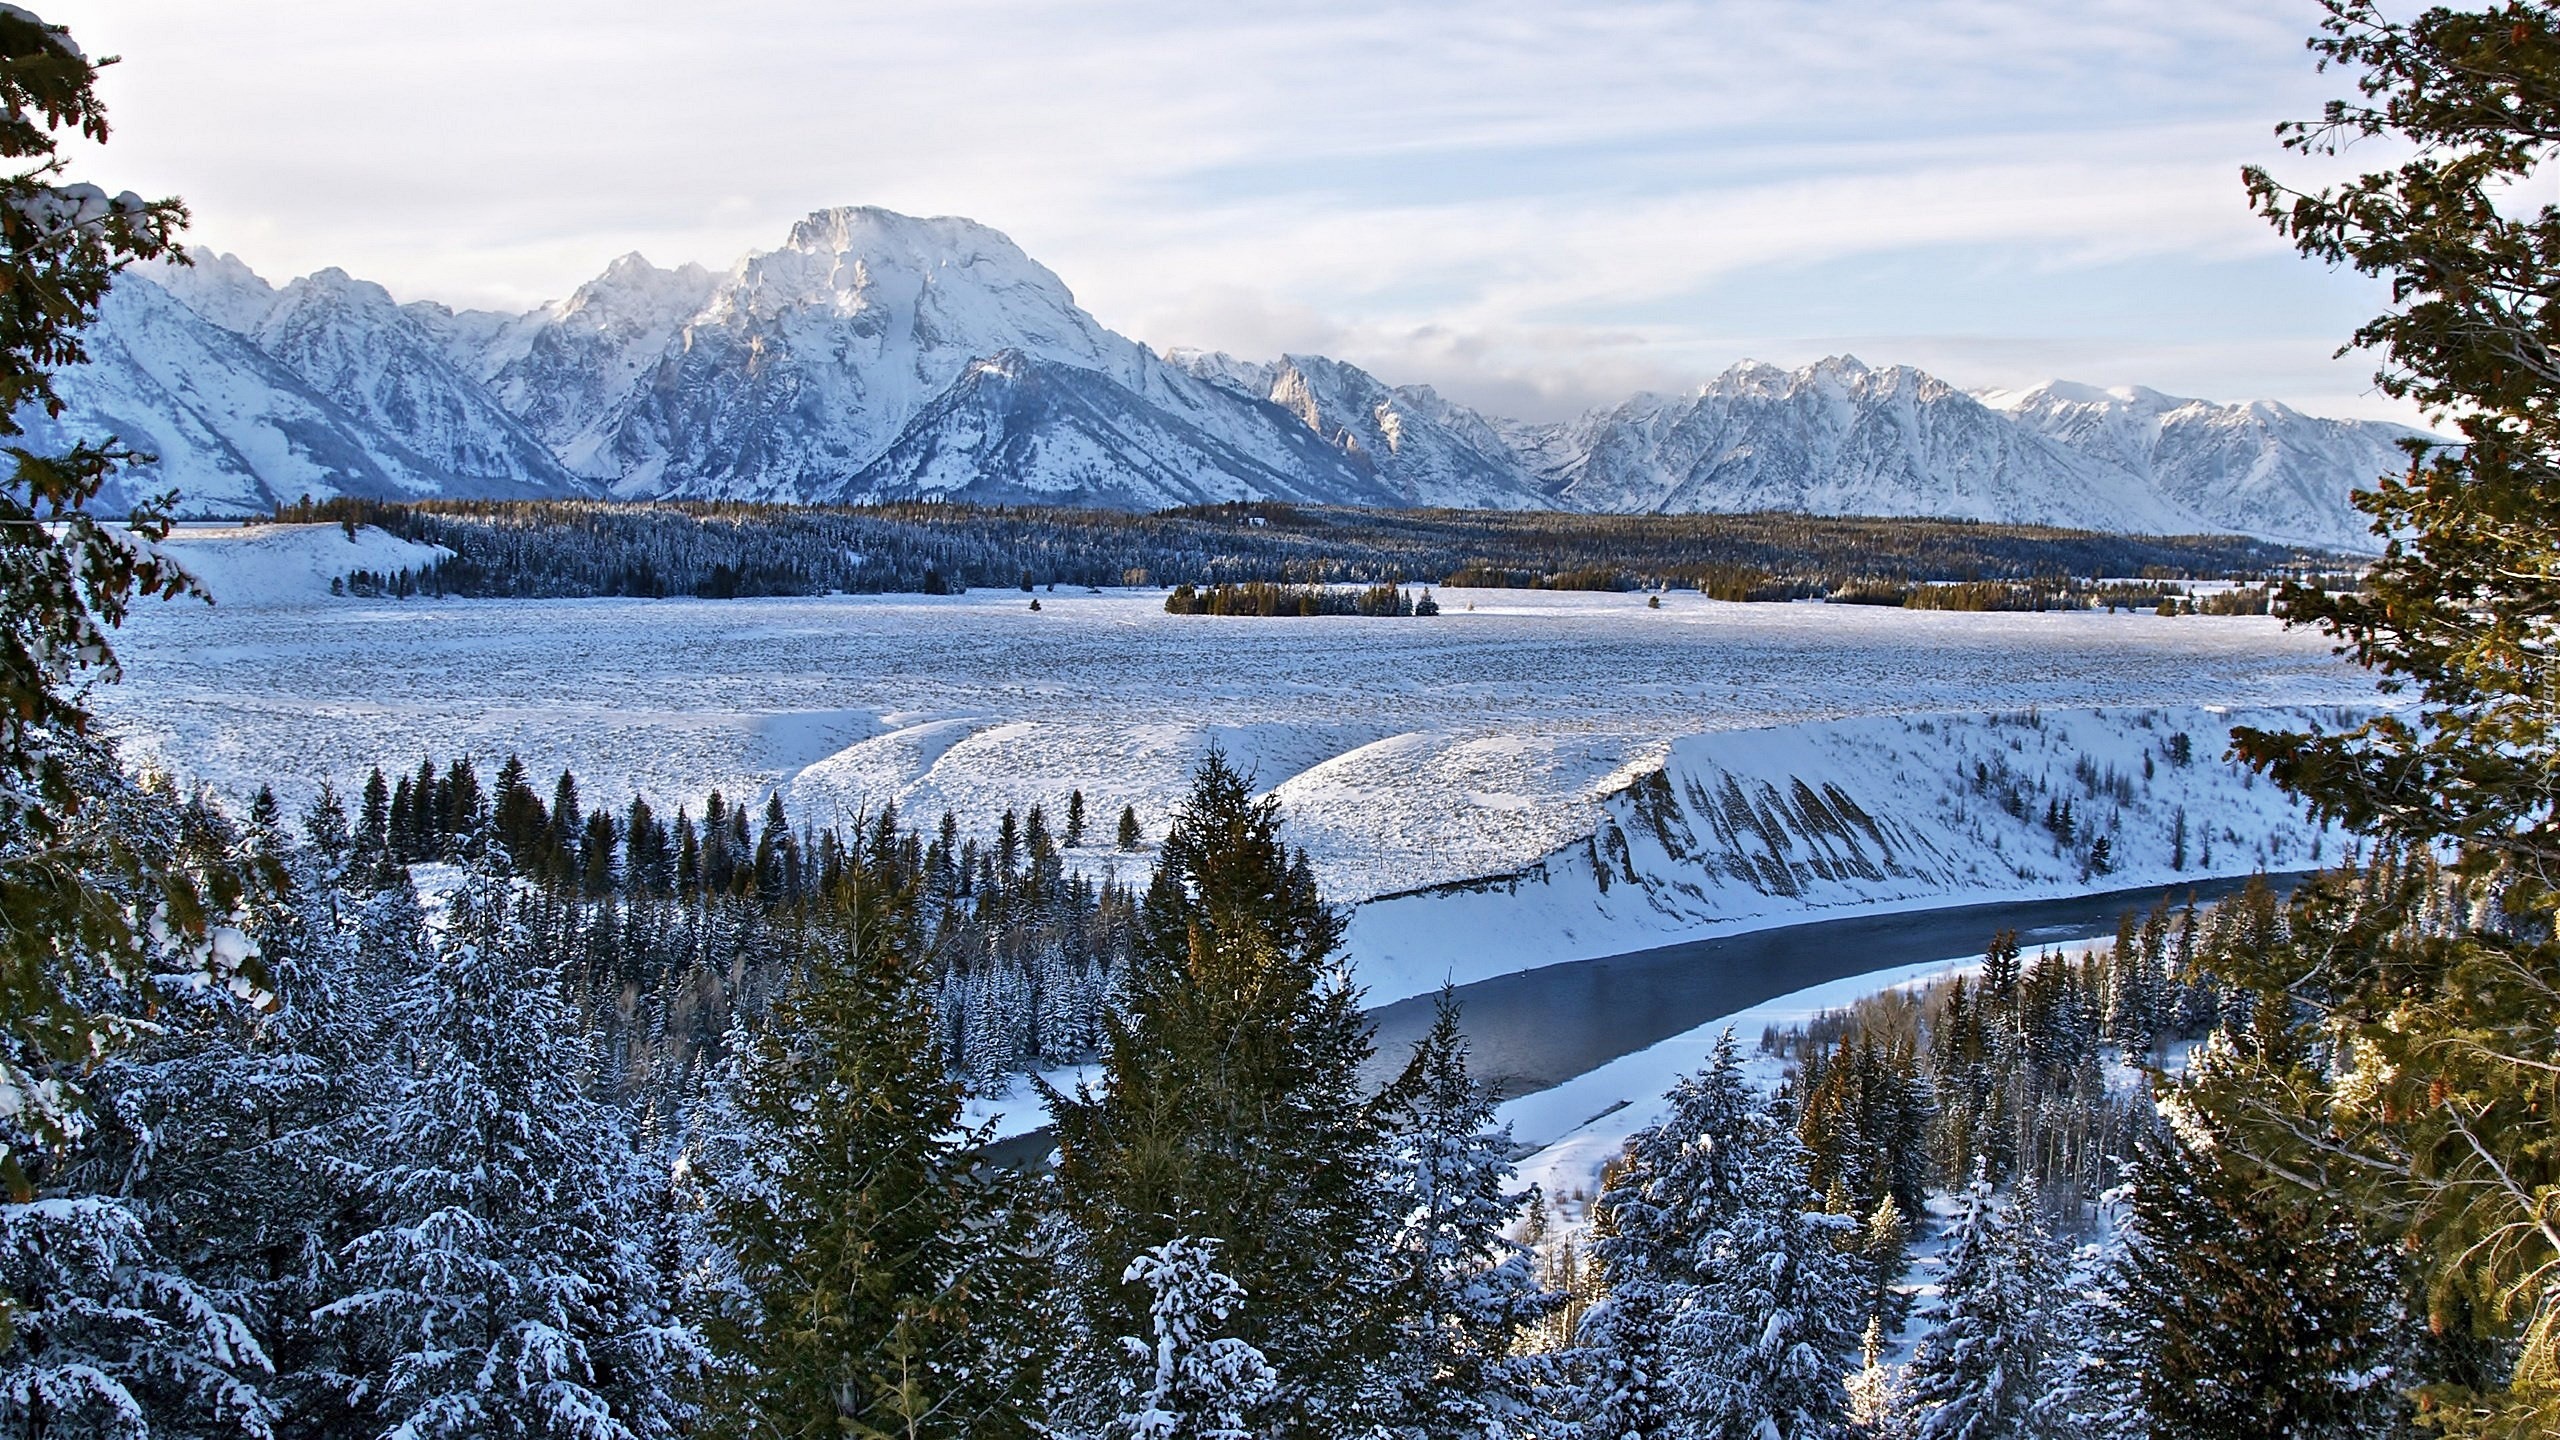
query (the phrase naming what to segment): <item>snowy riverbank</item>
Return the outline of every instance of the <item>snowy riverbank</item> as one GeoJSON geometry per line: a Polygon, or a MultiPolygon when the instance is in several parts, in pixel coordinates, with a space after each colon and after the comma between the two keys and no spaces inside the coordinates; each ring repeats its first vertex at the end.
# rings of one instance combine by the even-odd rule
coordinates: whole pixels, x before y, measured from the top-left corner
{"type": "Polygon", "coordinates": [[[1373,1004],[1528,968],[1847,913],[2039,898],[2315,866],[2341,842],[2271,784],[2222,759],[2233,728],[2347,724],[2355,711],[2189,706],[1881,716],[1688,736],[1674,743],[1660,768],[1639,771],[1599,804],[1591,834],[1509,877],[1372,900],[1356,909],[1346,945],[1373,1004]]]}

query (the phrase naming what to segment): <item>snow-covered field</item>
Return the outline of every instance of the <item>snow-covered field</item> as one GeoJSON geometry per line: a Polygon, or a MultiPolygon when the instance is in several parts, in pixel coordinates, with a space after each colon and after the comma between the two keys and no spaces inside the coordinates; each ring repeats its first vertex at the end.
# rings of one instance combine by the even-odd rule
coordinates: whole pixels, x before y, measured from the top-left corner
{"type": "Polygon", "coordinates": [[[268,608],[314,604],[330,599],[331,583],[359,570],[381,575],[425,568],[449,553],[442,548],[405,540],[368,525],[350,533],[335,523],[281,526],[191,525],[176,531],[159,549],[176,559],[223,607],[268,608]]]}
{"type": "Polygon", "coordinates": [[[2075,754],[2128,774],[2174,730],[2191,731],[2197,762],[2105,803],[2122,885],[2165,876],[2174,809],[2229,830],[2212,868],[2247,870],[2294,820],[2269,791],[2217,765],[2225,718],[2198,708],[2371,704],[2370,681],[2333,659],[2321,639],[2260,619],[2091,614],[1960,614],[1821,604],[1747,605],[1671,596],[1451,590],[1437,619],[1168,617],[1156,592],[1042,592],[1038,614],[1020,592],[736,601],[360,601],[327,595],[330,567],[381,569],[422,558],[386,535],[320,526],[187,531],[169,542],[221,601],[148,606],[118,641],[129,678],[98,698],[138,754],[234,795],[271,781],[290,801],[324,778],[351,790],[371,764],[413,768],[420,756],[522,754],[539,777],[573,767],[591,804],[643,791],[662,804],[780,790],[795,816],[824,823],[896,803],[926,824],[946,806],[983,833],[1006,807],[1044,803],[1055,818],[1080,787],[1102,833],[1127,803],[1156,837],[1202,751],[1215,743],[1280,796],[1330,895],[1345,901],[1537,867],[1521,885],[1365,906],[1353,947],[1379,1000],[1465,978],[1839,904],[2075,890],[2081,858],[1970,789],[1973,763],[1999,761],[2070,794],[2075,754]],[[1795,781],[1848,794],[1879,830],[1833,834],[1799,805],[1795,781]],[[1959,716],[2041,706],[2040,728],[1959,716]],[[1728,777],[1760,823],[1732,827],[1728,777]]]}

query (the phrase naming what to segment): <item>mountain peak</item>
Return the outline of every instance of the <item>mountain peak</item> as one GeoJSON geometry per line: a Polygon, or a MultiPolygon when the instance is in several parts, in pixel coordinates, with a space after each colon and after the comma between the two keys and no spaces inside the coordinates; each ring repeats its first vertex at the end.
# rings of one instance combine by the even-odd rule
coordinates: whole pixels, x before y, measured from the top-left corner
{"type": "Polygon", "coordinates": [[[97,383],[66,378],[93,431],[151,433],[174,455],[232,444],[256,478],[225,493],[579,493],[589,481],[619,495],[805,500],[928,494],[1145,506],[1243,495],[1362,504],[1696,511],[1775,508],[1839,514],[1938,514],[2154,531],[2219,528],[2354,545],[2346,492],[2394,461],[2398,428],[2319,420],[2274,405],[2222,406],[2057,381],[2030,391],[1966,393],[1921,370],[1836,353],[1804,364],[1739,363],[1682,396],[1641,395],[1561,425],[1516,425],[1318,353],[1254,360],[1170,348],[1160,356],[1087,315],[1060,279],[995,228],[856,204],[810,212],[776,245],[715,272],[622,254],[569,297],[518,316],[393,303],[387,290],[332,267],[274,289],[234,258],[207,250],[197,268],[139,267],[113,322],[131,337],[101,335],[97,383]],[[226,366],[276,394],[236,407],[199,383],[186,432],[132,406],[226,366]],[[268,463],[274,415],[335,459],[268,463]]]}
{"type": "Polygon", "coordinates": [[[781,249],[819,256],[859,255],[878,259],[941,260],[964,264],[985,258],[1030,265],[1030,259],[1009,237],[991,227],[963,217],[917,217],[875,206],[842,206],[815,211],[794,225],[781,249]]]}
{"type": "Polygon", "coordinates": [[[190,252],[191,265],[157,260],[136,268],[139,275],[159,285],[196,314],[225,329],[244,334],[254,330],[276,303],[276,290],[236,255],[207,249],[190,252]]]}
{"type": "Polygon", "coordinates": [[[648,260],[642,253],[635,250],[617,257],[607,265],[600,278],[609,281],[629,283],[651,279],[665,272],[648,260]]]}

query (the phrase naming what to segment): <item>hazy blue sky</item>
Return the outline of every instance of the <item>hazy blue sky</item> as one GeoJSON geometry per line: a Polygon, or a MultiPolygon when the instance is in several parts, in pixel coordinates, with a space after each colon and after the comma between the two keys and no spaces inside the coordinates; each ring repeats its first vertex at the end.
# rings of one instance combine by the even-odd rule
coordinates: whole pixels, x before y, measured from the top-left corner
{"type": "Polygon", "coordinates": [[[2379,292],[2295,257],[2244,207],[2236,171],[2252,159],[2318,178],[2275,148],[2270,130],[2339,90],[2301,48],[2317,14],[2309,0],[1774,0],[1770,3],[1173,3],[699,1],[45,0],[91,51],[122,54],[105,86],[118,136],[91,175],[192,203],[198,244],[235,251],[273,279],[335,264],[410,297],[518,309],[565,293],[622,251],[723,266],[816,207],[853,202],[972,217],[1010,233],[1109,325],[1160,346],[1322,351],[1510,413],[1549,418],[1636,388],[1680,389],[1744,356],[1793,364],[1835,352],[1926,367],[1961,385],[2015,385],[2055,376],[2231,399],[2268,396],[2326,413],[2396,413],[2369,391],[2370,362],[2327,358],[2379,292]]]}

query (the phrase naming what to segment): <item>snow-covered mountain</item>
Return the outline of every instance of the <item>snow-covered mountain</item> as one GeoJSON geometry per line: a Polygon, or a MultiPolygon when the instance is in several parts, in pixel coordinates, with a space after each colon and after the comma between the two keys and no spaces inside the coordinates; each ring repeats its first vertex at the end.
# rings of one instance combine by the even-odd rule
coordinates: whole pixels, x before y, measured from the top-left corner
{"type": "Polygon", "coordinates": [[[1984,403],[2068,449],[2140,477],[2162,496],[2197,515],[2205,529],[2246,533],[2297,543],[2349,549],[2372,549],[2370,519],[2346,503],[2340,476],[2371,478],[2406,467],[2402,441],[2421,432],[2389,423],[2315,418],[2270,401],[2223,406],[2137,387],[2106,389],[2055,381],[2030,390],[1982,393],[1984,403]]]}
{"type": "Polygon", "coordinates": [[[1774,510],[1830,515],[1921,515],[2155,533],[2196,532],[2214,527],[2121,468],[2076,453],[1994,411],[1967,393],[1910,367],[1870,368],[1850,356],[1790,371],[1759,363],[1736,366],[1685,397],[1640,396],[1615,408],[1592,413],[1540,440],[1535,453],[1544,479],[1570,508],[1610,512],[1732,512],[1774,510]]]}
{"type": "Polygon", "coordinates": [[[389,498],[551,496],[590,491],[476,378],[459,371],[438,338],[376,285],[330,269],[272,288],[235,257],[209,253],[190,266],[150,265],[121,277],[86,336],[89,360],[56,378],[66,409],[61,417],[19,416],[46,440],[114,436],[156,459],[116,478],[111,504],[174,487],[187,514],[247,513],[307,495],[389,498]]]}
{"type": "Polygon", "coordinates": [[[1446,401],[1428,386],[1389,387],[1357,366],[1321,356],[1292,354],[1267,364],[1243,361],[1222,352],[1173,351],[1167,360],[1192,374],[1281,407],[1354,466],[1376,477],[1398,498],[1392,503],[1418,507],[1545,509],[1556,505],[1485,416],[1446,401]]]}
{"type": "Polygon", "coordinates": [[[662,270],[634,252],[619,258],[566,299],[517,318],[467,312],[445,327],[457,344],[470,346],[473,372],[490,385],[495,397],[579,473],[608,482],[620,476],[608,454],[610,422],[621,402],[655,370],[688,321],[701,312],[713,293],[717,277],[697,263],[662,270]]]}
{"type": "MultiPolygon", "coordinates": [[[[1242,498],[1397,506],[1399,497],[1330,453],[1313,435],[1292,429],[1285,417],[1217,398],[1205,406],[1160,405],[1092,370],[1010,349],[971,365],[956,383],[932,400],[881,456],[822,500],[949,499],[994,503],[1079,504],[1143,510],[1242,498]],[[1263,453],[1255,454],[1235,442],[1238,418],[1249,418],[1263,453]],[[1274,447],[1287,451],[1275,463],[1268,452],[1274,447]]],[[[1186,390],[1174,399],[1200,399],[1186,390]]]]}
{"type": "Polygon", "coordinates": [[[30,406],[17,417],[36,450],[62,448],[73,440],[112,437],[157,459],[116,473],[101,498],[101,510],[116,514],[138,499],[175,488],[190,514],[247,514],[307,495],[417,498],[441,489],[377,432],[349,416],[246,337],[209,321],[146,278],[129,275],[110,292],[86,341],[91,360],[58,374],[55,385],[67,408],[58,419],[30,406]]]}
{"type": "Polygon", "coordinates": [[[448,492],[482,495],[548,495],[580,493],[584,488],[548,448],[477,379],[461,372],[432,331],[395,303],[383,287],[328,268],[278,289],[249,338],[354,418],[404,445],[448,492]]]}
{"type": "Polygon", "coordinates": [[[1683,396],[1642,395],[1559,425],[1494,418],[1323,355],[1256,361],[1192,351],[1159,354],[1108,329],[1008,237],[975,222],[852,207],[817,212],[722,274],[625,255],[566,299],[517,315],[394,302],[381,287],[328,269],[275,288],[228,255],[136,272],[121,284],[91,338],[92,362],[61,378],[70,411],[46,435],[119,434],[162,457],[128,489],[178,485],[189,513],[241,513],[301,494],[604,495],[841,502],[918,496],[1143,508],[1237,498],[1388,506],[1949,516],[2144,532],[2224,530],[2356,549],[2372,543],[2345,495],[2395,463],[2399,427],[2313,418],[2274,404],[2232,406],[2060,384],[2012,394],[1969,394],[1919,371],[1836,358],[1795,370],[1741,364],[1683,396]]]}

